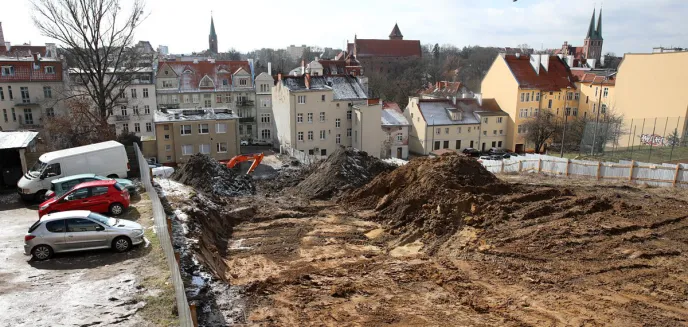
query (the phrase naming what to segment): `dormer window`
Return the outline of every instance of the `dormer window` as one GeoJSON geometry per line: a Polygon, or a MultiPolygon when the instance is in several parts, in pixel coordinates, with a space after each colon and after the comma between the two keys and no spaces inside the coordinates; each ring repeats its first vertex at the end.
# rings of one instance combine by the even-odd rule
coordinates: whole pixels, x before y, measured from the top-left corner
{"type": "Polygon", "coordinates": [[[228,79],[223,79],[222,84],[224,86],[228,86],[228,79]]]}
{"type": "Polygon", "coordinates": [[[194,73],[189,69],[187,69],[183,71],[183,74],[190,74],[194,73]]]}
{"type": "Polygon", "coordinates": [[[204,88],[213,88],[214,86],[214,84],[212,80],[207,75],[203,77],[203,78],[200,82],[200,83],[199,87],[204,88]]]}
{"type": "Polygon", "coordinates": [[[240,79],[239,81],[239,85],[244,86],[248,85],[247,84],[247,79],[240,79]]]}
{"type": "Polygon", "coordinates": [[[164,73],[165,75],[169,75],[169,71],[167,70],[165,70],[164,73]]]}
{"type": "Polygon", "coordinates": [[[46,66],[45,69],[45,74],[55,74],[54,67],[52,66],[46,66]]]}
{"type": "Polygon", "coordinates": [[[12,66],[2,66],[2,72],[1,70],[2,76],[14,76],[15,72],[14,67],[12,66]]]}

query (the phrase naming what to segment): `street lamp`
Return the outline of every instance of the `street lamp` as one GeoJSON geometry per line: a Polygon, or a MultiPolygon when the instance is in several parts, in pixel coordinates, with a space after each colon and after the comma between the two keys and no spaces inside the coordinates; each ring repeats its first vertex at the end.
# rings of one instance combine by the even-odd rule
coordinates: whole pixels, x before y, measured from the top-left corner
{"type": "Polygon", "coordinates": [[[564,145],[566,129],[567,120],[569,113],[567,107],[567,103],[570,86],[567,86],[566,90],[564,108],[564,115],[565,119],[563,127],[562,137],[561,144],[561,152],[560,157],[563,158],[564,152],[564,145]]]}

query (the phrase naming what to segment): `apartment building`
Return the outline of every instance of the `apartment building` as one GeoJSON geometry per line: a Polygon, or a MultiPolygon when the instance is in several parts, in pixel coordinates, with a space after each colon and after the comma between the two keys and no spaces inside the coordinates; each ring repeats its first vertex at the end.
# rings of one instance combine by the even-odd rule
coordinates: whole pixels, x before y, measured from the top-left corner
{"type": "Polygon", "coordinates": [[[493,148],[504,148],[507,138],[508,114],[500,109],[495,99],[451,99],[422,99],[418,97],[412,97],[404,111],[404,115],[410,123],[409,142],[409,150],[413,153],[421,155],[427,155],[436,150],[445,149],[451,149],[459,152],[466,148],[476,148],[484,151],[493,148]]]}
{"type": "Polygon", "coordinates": [[[352,43],[347,43],[347,55],[353,55],[359,62],[368,75],[375,73],[384,75],[393,71],[400,64],[413,60],[420,59],[422,56],[421,44],[419,40],[405,40],[397,24],[395,24],[392,31],[389,36],[389,39],[359,39],[356,35],[352,43]]]}
{"type": "Polygon", "coordinates": [[[153,70],[150,68],[142,68],[131,74],[131,81],[121,92],[120,98],[116,100],[117,104],[109,114],[108,119],[108,123],[115,126],[116,135],[132,132],[138,136],[148,138],[155,136],[154,113],[157,109],[157,104],[155,93],[155,86],[153,78],[153,70]]]}
{"type": "MultiPolygon", "coordinates": [[[[352,146],[353,131],[352,126],[354,104],[367,104],[367,79],[361,76],[356,77],[348,75],[328,76],[313,76],[309,74],[298,76],[286,76],[278,75],[278,81],[272,91],[272,103],[275,121],[276,137],[281,147],[289,147],[311,155],[326,156],[331,153],[339,146],[352,146]]],[[[376,121],[379,126],[380,119],[376,121]]]]}
{"type": "Polygon", "coordinates": [[[228,160],[240,153],[239,127],[239,118],[230,108],[203,108],[199,109],[164,109],[155,112],[154,117],[156,137],[158,162],[168,165],[172,165],[185,162],[192,155],[198,153],[207,154],[218,160],[228,160]]]}
{"type": "Polygon", "coordinates": [[[175,60],[171,61],[165,60],[159,62],[156,78],[156,95],[159,108],[174,109],[183,109],[225,107],[230,109],[239,116],[239,133],[241,140],[253,141],[259,138],[256,105],[256,92],[249,61],[226,61],[211,59],[202,60],[194,59],[193,61],[175,60]]]}
{"type": "Polygon", "coordinates": [[[558,117],[562,119],[567,115],[568,119],[590,117],[590,111],[582,110],[579,104],[581,96],[574,76],[562,57],[543,54],[525,55],[510,55],[500,54],[494,61],[483,80],[481,85],[482,97],[494,99],[500,108],[509,115],[507,118],[505,148],[517,152],[524,152],[528,145],[525,139],[525,129],[521,126],[526,120],[536,115],[542,110],[550,110],[558,117]]]}
{"type": "Polygon", "coordinates": [[[455,97],[458,98],[470,98],[474,97],[474,93],[467,88],[464,84],[460,82],[442,81],[437,81],[434,85],[430,83],[429,87],[419,93],[419,96],[424,99],[451,99],[455,97]]]}
{"type": "Polygon", "coordinates": [[[263,143],[273,144],[273,138],[275,134],[275,124],[272,106],[272,89],[275,83],[274,78],[270,75],[271,69],[271,64],[267,64],[269,65],[268,73],[262,73],[257,76],[255,80],[256,88],[257,122],[257,139],[263,143]]]}
{"type": "Polygon", "coordinates": [[[40,130],[48,118],[64,112],[64,108],[58,96],[64,89],[64,84],[63,64],[60,60],[55,58],[41,57],[40,53],[34,53],[34,55],[13,57],[0,56],[0,109],[2,116],[0,120],[0,127],[2,131],[23,130],[40,130]]]}
{"type": "Polygon", "coordinates": [[[615,95],[616,71],[610,70],[600,70],[573,68],[571,72],[574,78],[576,86],[573,101],[578,103],[579,116],[581,111],[584,119],[603,119],[608,113],[617,112],[615,95]]]}
{"type": "Polygon", "coordinates": [[[369,99],[364,103],[353,105],[352,129],[353,133],[352,147],[359,150],[367,152],[368,154],[379,158],[386,154],[386,148],[387,144],[385,143],[386,133],[380,127],[380,123],[383,119],[382,114],[382,109],[383,105],[378,97],[373,99],[369,99]]]}
{"type": "Polygon", "coordinates": [[[384,133],[383,144],[381,156],[383,158],[391,158],[408,159],[409,150],[408,149],[410,124],[399,107],[398,104],[391,102],[385,102],[382,104],[381,117],[381,127],[384,133]]]}

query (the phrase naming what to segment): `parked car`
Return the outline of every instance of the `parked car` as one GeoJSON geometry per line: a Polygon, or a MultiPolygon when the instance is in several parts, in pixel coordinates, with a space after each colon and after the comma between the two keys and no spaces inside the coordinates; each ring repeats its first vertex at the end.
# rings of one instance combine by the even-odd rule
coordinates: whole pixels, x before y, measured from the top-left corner
{"type": "MultiPolygon", "coordinates": [[[[81,174],[60,178],[52,181],[50,190],[46,194],[46,198],[50,198],[56,196],[60,196],[78,184],[86,182],[101,180],[109,180],[110,178],[94,174],[81,174]]],[[[135,194],[137,190],[135,184],[131,180],[115,178],[116,182],[123,186],[128,190],[130,194],[135,194]]]]}
{"type": "Polygon", "coordinates": [[[103,180],[87,182],[76,185],[72,189],[61,196],[48,199],[39,206],[39,218],[49,213],[72,210],[86,210],[104,213],[108,213],[114,216],[122,214],[128,207],[130,203],[130,196],[126,188],[118,183],[114,180],[103,180]]]}
{"type": "Polygon", "coordinates": [[[142,244],[144,232],[142,225],[132,221],[108,217],[97,213],[85,210],[74,210],[48,214],[31,226],[24,238],[24,255],[30,255],[36,260],[47,260],[55,253],[80,251],[85,250],[111,248],[118,252],[125,252],[135,245],[142,244]]]}
{"type": "Polygon", "coordinates": [[[467,155],[470,156],[475,157],[479,157],[480,155],[480,151],[476,149],[472,148],[466,148],[462,150],[462,153],[467,155]]]}
{"type": "Polygon", "coordinates": [[[248,140],[241,140],[240,142],[240,146],[248,146],[249,144],[248,140]]]}
{"type": "Polygon", "coordinates": [[[502,155],[506,153],[507,152],[503,149],[499,148],[490,148],[487,153],[491,155],[502,155]]]}
{"type": "Polygon", "coordinates": [[[253,145],[264,146],[272,145],[272,143],[268,141],[262,140],[255,140],[253,143],[253,145]]]}
{"type": "Polygon", "coordinates": [[[77,174],[90,173],[115,178],[126,177],[129,170],[128,158],[123,144],[114,141],[109,141],[89,145],[50,152],[42,154],[34,166],[17,182],[17,191],[23,200],[43,201],[45,193],[50,189],[52,180],[77,174]]]}

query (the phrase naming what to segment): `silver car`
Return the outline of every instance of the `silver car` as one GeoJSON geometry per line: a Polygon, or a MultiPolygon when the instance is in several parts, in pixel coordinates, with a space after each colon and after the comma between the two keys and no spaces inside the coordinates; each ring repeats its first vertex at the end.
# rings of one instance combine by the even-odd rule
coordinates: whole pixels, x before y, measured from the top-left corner
{"type": "Polygon", "coordinates": [[[45,260],[49,258],[55,253],[111,248],[118,252],[125,252],[135,245],[141,244],[144,240],[144,234],[143,227],[138,223],[122,219],[108,217],[94,212],[83,210],[75,210],[54,213],[46,215],[32,225],[25,236],[24,254],[32,256],[36,260],[45,260]]]}

